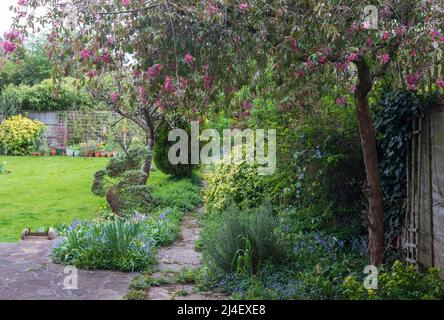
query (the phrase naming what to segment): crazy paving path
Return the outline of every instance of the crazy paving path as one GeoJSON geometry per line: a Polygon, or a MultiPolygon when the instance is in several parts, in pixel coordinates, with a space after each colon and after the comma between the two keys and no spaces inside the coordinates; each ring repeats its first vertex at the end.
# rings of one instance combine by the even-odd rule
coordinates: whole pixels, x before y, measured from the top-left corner
{"type": "MultiPolygon", "coordinates": [[[[185,217],[182,223],[181,230],[181,237],[169,247],[159,249],[157,256],[158,263],[157,272],[152,275],[153,278],[159,278],[166,275],[173,276],[181,271],[185,269],[196,269],[200,267],[202,263],[202,257],[201,253],[195,250],[195,243],[199,236],[200,229],[197,216],[201,215],[204,209],[200,207],[192,214],[185,217]]],[[[152,287],[148,294],[148,300],[221,300],[225,298],[221,295],[214,294],[206,295],[197,293],[193,284],[167,284],[157,287],[152,287]],[[178,296],[177,292],[183,292],[178,296]],[[186,291],[186,295],[182,294],[186,291]]]]}
{"type": "Polygon", "coordinates": [[[49,241],[44,238],[30,238],[19,243],[9,244],[0,243],[0,300],[115,300],[122,299],[127,292],[129,284],[133,278],[132,274],[110,271],[96,271],[78,270],[78,290],[67,290],[64,285],[67,274],[64,274],[64,266],[52,263],[50,256],[54,241],[49,241]]]}

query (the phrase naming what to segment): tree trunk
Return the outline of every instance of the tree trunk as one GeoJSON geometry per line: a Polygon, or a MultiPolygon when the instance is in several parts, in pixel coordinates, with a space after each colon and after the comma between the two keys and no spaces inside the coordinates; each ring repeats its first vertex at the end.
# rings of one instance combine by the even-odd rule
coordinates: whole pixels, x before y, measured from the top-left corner
{"type": "Polygon", "coordinates": [[[369,204],[368,215],[369,243],[369,252],[372,264],[377,266],[382,263],[385,251],[384,215],[383,200],[383,195],[380,178],[379,164],[375,136],[369,108],[368,95],[372,87],[372,80],[369,68],[365,61],[363,60],[356,63],[358,70],[358,82],[355,95],[357,117],[364,160],[366,175],[366,184],[365,193],[369,204]]]}
{"type": "Polygon", "coordinates": [[[143,170],[146,174],[146,179],[144,182],[145,185],[149,179],[153,156],[152,155],[153,150],[155,143],[155,132],[154,128],[150,128],[148,135],[147,142],[147,149],[149,153],[147,157],[144,162],[143,169],[143,170]]]}

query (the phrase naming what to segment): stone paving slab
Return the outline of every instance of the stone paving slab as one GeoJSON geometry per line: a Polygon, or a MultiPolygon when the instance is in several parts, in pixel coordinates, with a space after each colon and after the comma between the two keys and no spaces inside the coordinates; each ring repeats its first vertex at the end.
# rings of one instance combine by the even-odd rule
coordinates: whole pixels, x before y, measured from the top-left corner
{"type": "Polygon", "coordinates": [[[50,255],[55,241],[49,241],[44,238],[32,237],[19,243],[11,244],[0,244],[0,300],[119,300],[127,293],[129,285],[134,275],[115,271],[98,271],[78,270],[78,290],[66,290],[64,284],[67,274],[63,274],[65,266],[52,263],[50,255]]]}
{"type": "MultiPolygon", "coordinates": [[[[157,256],[158,263],[157,268],[157,272],[152,275],[153,278],[158,278],[165,274],[171,274],[178,273],[185,269],[196,269],[200,267],[202,263],[202,253],[195,251],[195,241],[199,239],[200,228],[197,218],[191,215],[187,215],[182,222],[180,238],[171,246],[159,249],[157,256]]],[[[219,294],[214,294],[206,295],[195,292],[195,287],[191,284],[180,284],[168,285],[169,284],[151,288],[148,293],[148,300],[222,300],[227,298],[219,294]]],[[[196,214],[202,214],[204,208],[198,208],[196,214]]]]}

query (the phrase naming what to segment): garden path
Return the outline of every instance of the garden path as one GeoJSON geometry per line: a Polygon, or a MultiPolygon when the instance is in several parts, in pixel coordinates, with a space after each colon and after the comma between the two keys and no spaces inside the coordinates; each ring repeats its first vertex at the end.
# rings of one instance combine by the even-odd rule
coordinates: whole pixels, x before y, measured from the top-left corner
{"type": "Polygon", "coordinates": [[[52,263],[50,255],[55,241],[49,241],[44,238],[31,238],[19,243],[0,243],[0,300],[118,300],[123,298],[134,275],[126,273],[111,271],[98,271],[78,270],[78,290],[66,290],[64,284],[69,274],[64,274],[64,266],[52,263]]]}
{"type": "MultiPolygon", "coordinates": [[[[181,271],[185,269],[195,269],[200,267],[202,263],[202,254],[195,249],[195,243],[199,237],[200,229],[198,221],[198,217],[203,213],[205,207],[199,207],[195,212],[185,217],[182,223],[181,230],[181,236],[172,246],[159,249],[157,256],[158,265],[157,270],[152,276],[154,278],[159,278],[166,275],[173,276],[181,271]]],[[[222,295],[214,294],[205,294],[197,293],[193,284],[167,284],[157,287],[152,287],[149,291],[147,300],[220,300],[225,298],[222,295]]]]}

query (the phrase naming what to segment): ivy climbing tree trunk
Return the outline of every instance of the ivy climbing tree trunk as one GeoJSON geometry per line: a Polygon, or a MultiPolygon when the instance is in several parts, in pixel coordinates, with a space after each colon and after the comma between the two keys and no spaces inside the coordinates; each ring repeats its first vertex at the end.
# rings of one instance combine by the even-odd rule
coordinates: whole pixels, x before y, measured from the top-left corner
{"type": "Polygon", "coordinates": [[[369,107],[368,95],[372,87],[372,78],[369,67],[364,60],[356,61],[358,72],[358,82],[355,95],[356,109],[362,149],[366,174],[366,185],[364,191],[368,200],[368,206],[369,254],[373,265],[380,265],[383,261],[385,249],[384,216],[383,199],[383,195],[380,178],[379,164],[374,129],[372,123],[369,107]]]}

